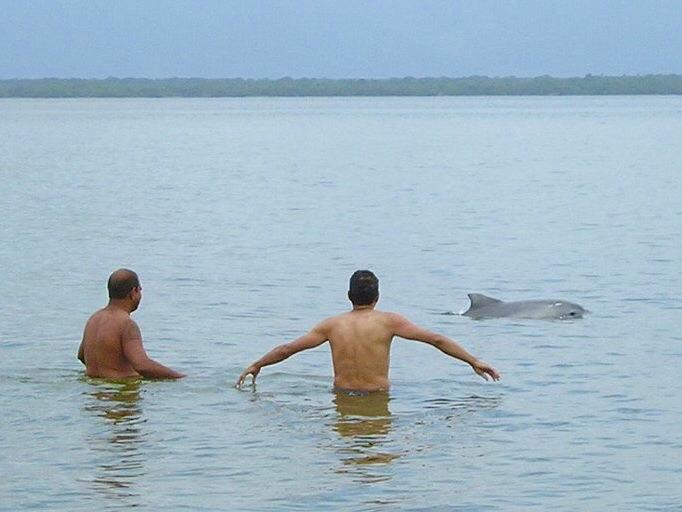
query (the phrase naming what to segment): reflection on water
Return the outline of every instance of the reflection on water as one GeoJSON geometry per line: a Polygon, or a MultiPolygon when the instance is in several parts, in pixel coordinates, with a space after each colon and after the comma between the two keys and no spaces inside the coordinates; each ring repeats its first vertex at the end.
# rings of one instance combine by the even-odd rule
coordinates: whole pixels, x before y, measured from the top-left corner
{"type": "MultiPolygon", "coordinates": [[[[349,468],[357,469],[362,466],[385,465],[400,457],[400,453],[393,453],[386,450],[389,435],[391,431],[392,421],[389,405],[390,398],[388,392],[376,392],[365,394],[357,394],[337,391],[334,398],[337,413],[337,417],[333,425],[333,429],[348,442],[339,449],[345,469],[341,468],[338,472],[348,472],[349,468]]],[[[373,473],[367,467],[367,471],[359,470],[361,481],[370,482],[388,480],[390,477],[373,473]]]]}
{"type": "Polygon", "coordinates": [[[140,494],[136,490],[137,479],[144,474],[144,457],[139,447],[143,440],[143,434],[140,427],[144,420],[141,407],[140,379],[113,382],[97,379],[87,379],[93,388],[87,395],[85,410],[103,420],[104,429],[99,428],[86,440],[86,444],[97,453],[98,462],[95,475],[92,480],[96,490],[106,498],[119,500],[124,499],[127,506],[133,507],[140,505],[136,501],[140,494]]]}

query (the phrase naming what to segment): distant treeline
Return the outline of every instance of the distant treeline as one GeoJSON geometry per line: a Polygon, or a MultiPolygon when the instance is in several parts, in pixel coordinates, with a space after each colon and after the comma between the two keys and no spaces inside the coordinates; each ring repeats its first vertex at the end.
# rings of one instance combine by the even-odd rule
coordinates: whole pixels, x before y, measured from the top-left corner
{"type": "Polygon", "coordinates": [[[278,79],[211,79],[189,78],[149,79],[133,78],[79,79],[18,79],[0,80],[0,97],[62,98],[79,97],[232,97],[265,96],[295,97],[306,96],[478,96],[525,95],[655,95],[682,94],[682,75],[615,76],[587,75],[583,77],[561,78],[545,76],[527,78],[519,77],[496,77],[476,76],[457,78],[440,77],[433,78],[347,79],[282,78],[278,79]]]}

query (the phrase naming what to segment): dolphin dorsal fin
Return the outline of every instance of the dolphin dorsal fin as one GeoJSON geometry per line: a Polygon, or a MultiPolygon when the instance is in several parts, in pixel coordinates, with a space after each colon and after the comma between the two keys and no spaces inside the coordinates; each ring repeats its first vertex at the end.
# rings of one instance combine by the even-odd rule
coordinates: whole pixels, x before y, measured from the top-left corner
{"type": "Polygon", "coordinates": [[[471,303],[470,310],[483,307],[489,305],[494,304],[498,304],[502,302],[501,300],[486,296],[486,295],[475,293],[469,293],[468,296],[471,303]]]}

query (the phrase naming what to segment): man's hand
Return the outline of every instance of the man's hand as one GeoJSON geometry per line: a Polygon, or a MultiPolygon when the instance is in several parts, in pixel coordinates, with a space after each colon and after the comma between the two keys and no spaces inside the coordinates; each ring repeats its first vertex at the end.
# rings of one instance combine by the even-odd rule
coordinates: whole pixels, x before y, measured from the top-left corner
{"type": "Polygon", "coordinates": [[[248,375],[252,375],[252,384],[255,384],[256,378],[259,373],[261,368],[253,364],[244,370],[238,379],[235,385],[236,388],[241,388],[244,382],[248,375]]]}
{"type": "Polygon", "coordinates": [[[497,370],[488,364],[480,360],[476,359],[471,365],[473,369],[476,373],[487,381],[489,379],[489,375],[494,381],[498,381],[501,377],[497,370]]]}

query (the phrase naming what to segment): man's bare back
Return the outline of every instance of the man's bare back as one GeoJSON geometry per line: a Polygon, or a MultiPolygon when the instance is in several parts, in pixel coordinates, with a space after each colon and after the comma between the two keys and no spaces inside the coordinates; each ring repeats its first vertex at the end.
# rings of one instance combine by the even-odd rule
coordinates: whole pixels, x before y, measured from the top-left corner
{"type": "Polygon", "coordinates": [[[141,376],[130,363],[130,359],[126,352],[126,348],[130,353],[130,348],[137,341],[141,342],[141,335],[138,326],[125,311],[107,307],[92,315],[85,326],[82,344],[82,350],[78,352],[83,358],[86,369],[86,375],[93,377],[99,377],[117,379],[141,376]]]}
{"type": "Polygon", "coordinates": [[[371,309],[357,309],[331,318],[321,323],[317,328],[330,343],[334,372],[334,387],[339,389],[372,391],[377,390],[387,390],[390,386],[389,377],[390,348],[394,333],[392,327],[391,315],[371,309]]]}
{"type": "Polygon", "coordinates": [[[477,359],[454,341],[444,336],[419,327],[400,315],[376,310],[375,306],[378,299],[378,279],[368,271],[358,271],[352,276],[349,297],[354,305],[351,311],[332,317],[321,322],[305,335],[290,343],[278,346],[245,369],[237,381],[237,387],[241,386],[248,375],[252,375],[254,382],[262,367],[277,363],[300,351],[316,347],[329,340],[334,370],[334,388],[356,391],[369,391],[388,390],[390,386],[389,376],[390,350],[393,337],[397,336],[430,344],[450,356],[470,364],[475,372],[486,379],[498,380],[500,376],[494,368],[477,359]],[[361,273],[354,292],[354,279],[357,273],[361,273]],[[369,291],[363,289],[363,278],[373,286],[364,285],[369,291]]]}
{"type": "Polygon", "coordinates": [[[86,376],[113,379],[122,379],[141,376],[155,378],[180,378],[185,376],[149,358],[144,349],[140,329],[130,315],[138,306],[141,299],[141,289],[136,273],[126,269],[119,269],[111,275],[108,283],[110,302],[106,307],[94,313],[86,323],[81,344],[78,351],[78,359],[82,361],[86,368],[86,376]]]}

